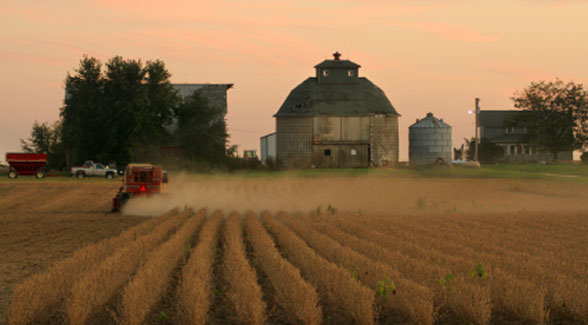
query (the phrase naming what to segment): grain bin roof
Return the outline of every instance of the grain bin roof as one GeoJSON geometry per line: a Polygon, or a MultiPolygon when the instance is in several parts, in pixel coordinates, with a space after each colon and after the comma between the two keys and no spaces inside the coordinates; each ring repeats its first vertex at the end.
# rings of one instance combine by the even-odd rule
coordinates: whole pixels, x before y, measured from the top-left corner
{"type": "Polygon", "coordinates": [[[451,128],[451,126],[446,123],[441,120],[443,119],[438,119],[433,116],[433,113],[428,113],[426,117],[417,121],[417,122],[410,126],[410,128],[451,128]]]}
{"type": "Polygon", "coordinates": [[[349,116],[356,116],[376,114],[399,115],[382,90],[366,78],[360,77],[358,83],[346,84],[319,84],[316,78],[312,77],[307,79],[302,83],[292,90],[274,117],[303,116],[328,115],[349,116]]]}

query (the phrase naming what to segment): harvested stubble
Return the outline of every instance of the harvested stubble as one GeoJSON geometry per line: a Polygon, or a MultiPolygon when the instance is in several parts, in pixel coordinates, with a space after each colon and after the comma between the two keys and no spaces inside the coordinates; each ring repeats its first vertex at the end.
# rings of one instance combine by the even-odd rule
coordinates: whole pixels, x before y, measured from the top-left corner
{"type": "Polygon", "coordinates": [[[206,221],[201,230],[198,237],[198,244],[191,250],[189,259],[182,270],[182,275],[177,290],[176,294],[179,316],[182,320],[182,324],[205,324],[208,318],[208,312],[211,304],[214,285],[213,284],[213,265],[216,252],[218,231],[223,218],[223,213],[220,211],[215,211],[212,216],[206,221]]]}
{"type": "Polygon", "coordinates": [[[404,317],[409,316],[411,322],[422,324],[432,324],[434,320],[433,295],[432,291],[407,279],[389,265],[371,259],[341,244],[327,236],[320,233],[292,217],[284,217],[279,219],[294,230],[300,237],[306,241],[311,248],[328,260],[348,269],[349,275],[358,279],[373,290],[374,295],[379,295],[382,299],[375,300],[391,314],[401,313],[404,317]],[[378,292],[382,283],[388,280],[392,280],[395,288],[389,287],[385,296],[378,292]]]}
{"type": "Polygon", "coordinates": [[[72,286],[71,294],[66,298],[65,315],[70,324],[84,324],[92,314],[105,304],[118,292],[147,257],[148,253],[168,236],[170,231],[180,226],[189,215],[190,211],[186,210],[166,220],[149,233],[140,237],[117,250],[110,256],[90,270],[72,286]]]}
{"type": "Polygon", "coordinates": [[[171,279],[171,273],[185,253],[185,247],[188,246],[193,236],[204,220],[206,214],[206,210],[202,210],[186,221],[182,227],[177,231],[173,237],[150,253],[145,263],[139,269],[124,289],[122,296],[122,311],[121,324],[142,324],[152,308],[161,298],[167,287],[171,279]]]}
{"type": "Polygon", "coordinates": [[[47,315],[52,311],[58,310],[71,289],[74,283],[115,251],[148,232],[172,216],[178,214],[177,210],[173,210],[161,216],[150,219],[136,226],[126,230],[116,237],[108,238],[75,251],[72,256],[56,263],[45,271],[32,276],[15,286],[11,302],[11,324],[25,324],[47,315]]]}
{"type": "Polygon", "coordinates": [[[457,278],[452,284],[456,290],[444,289],[439,283],[439,279],[444,277],[453,271],[430,262],[427,255],[419,254],[417,259],[412,255],[408,255],[397,249],[393,239],[389,239],[385,235],[374,230],[352,222],[339,215],[329,220],[328,228],[336,224],[340,231],[334,229],[329,232],[331,236],[342,244],[350,246],[359,252],[375,260],[384,261],[404,274],[407,278],[432,289],[435,295],[435,303],[440,307],[447,308],[455,314],[460,315],[470,322],[481,323],[489,322],[491,315],[490,291],[457,278]]]}
{"type": "Polygon", "coordinates": [[[273,241],[261,224],[258,218],[252,213],[248,212],[245,217],[245,227],[248,239],[253,249],[255,258],[255,264],[266,274],[269,281],[274,289],[277,303],[285,310],[287,319],[293,324],[297,323],[314,325],[322,323],[322,312],[318,302],[318,295],[314,287],[304,280],[300,274],[300,271],[289,262],[281,256],[273,241]]]}
{"type": "Polygon", "coordinates": [[[278,245],[287,255],[292,263],[298,266],[306,279],[318,289],[319,296],[324,303],[323,310],[328,318],[330,315],[335,323],[344,322],[348,323],[353,322],[360,324],[373,324],[375,319],[374,306],[375,301],[373,292],[368,288],[364,286],[357,280],[352,278],[348,271],[324,259],[317,254],[289,229],[273,217],[266,210],[262,214],[262,218],[267,230],[271,233],[278,245]]]}
{"type": "Polygon", "coordinates": [[[262,324],[266,321],[266,316],[265,312],[266,306],[262,299],[262,292],[260,287],[257,282],[257,278],[256,273],[247,260],[240,221],[240,215],[236,212],[232,212],[224,223],[223,240],[224,257],[223,262],[223,278],[227,286],[226,295],[240,322],[251,324],[262,324]]]}

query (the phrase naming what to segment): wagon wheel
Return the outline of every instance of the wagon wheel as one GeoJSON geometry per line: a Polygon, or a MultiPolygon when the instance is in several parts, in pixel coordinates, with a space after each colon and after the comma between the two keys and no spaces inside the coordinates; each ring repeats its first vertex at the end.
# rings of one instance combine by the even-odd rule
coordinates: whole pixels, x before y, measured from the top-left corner
{"type": "Polygon", "coordinates": [[[43,179],[45,176],[45,172],[42,170],[38,170],[35,175],[36,178],[39,179],[43,179]]]}
{"type": "Polygon", "coordinates": [[[18,172],[16,170],[12,169],[11,169],[8,174],[8,178],[11,179],[16,179],[18,176],[18,172]]]}
{"type": "Polygon", "coordinates": [[[85,177],[85,173],[82,171],[76,173],[76,177],[79,179],[83,179],[85,177]]]}

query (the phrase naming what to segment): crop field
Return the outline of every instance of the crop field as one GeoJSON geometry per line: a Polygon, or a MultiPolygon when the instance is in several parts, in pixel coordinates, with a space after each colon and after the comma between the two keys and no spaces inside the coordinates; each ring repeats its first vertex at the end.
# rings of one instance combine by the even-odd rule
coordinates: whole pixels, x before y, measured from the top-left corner
{"type": "Polygon", "coordinates": [[[0,323],[101,324],[266,324],[525,323],[588,323],[588,182],[568,179],[426,177],[378,175],[299,177],[242,177],[174,175],[166,195],[131,201],[121,215],[108,212],[110,200],[120,184],[103,181],[0,181],[0,323]]]}

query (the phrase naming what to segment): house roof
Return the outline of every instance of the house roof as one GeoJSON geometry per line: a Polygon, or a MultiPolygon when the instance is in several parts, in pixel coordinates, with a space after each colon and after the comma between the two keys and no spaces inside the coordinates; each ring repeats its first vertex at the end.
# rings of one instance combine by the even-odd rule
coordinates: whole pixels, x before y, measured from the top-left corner
{"type": "Polygon", "coordinates": [[[382,114],[400,116],[390,102],[382,90],[366,78],[363,77],[359,78],[357,83],[342,84],[319,84],[316,78],[312,77],[306,80],[292,90],[274,117],[303,116],[329,115],[350,116],[357,116],[377,114],[382,114]]]}
{"type": "Polygon", "coordinates": [[[505,110],[481,110],[479,114],[479,125],[482,127],[504,127],[508,126],[509,122],[514,120],[516,117],[526,113],[525,111],[505,110]]]}

